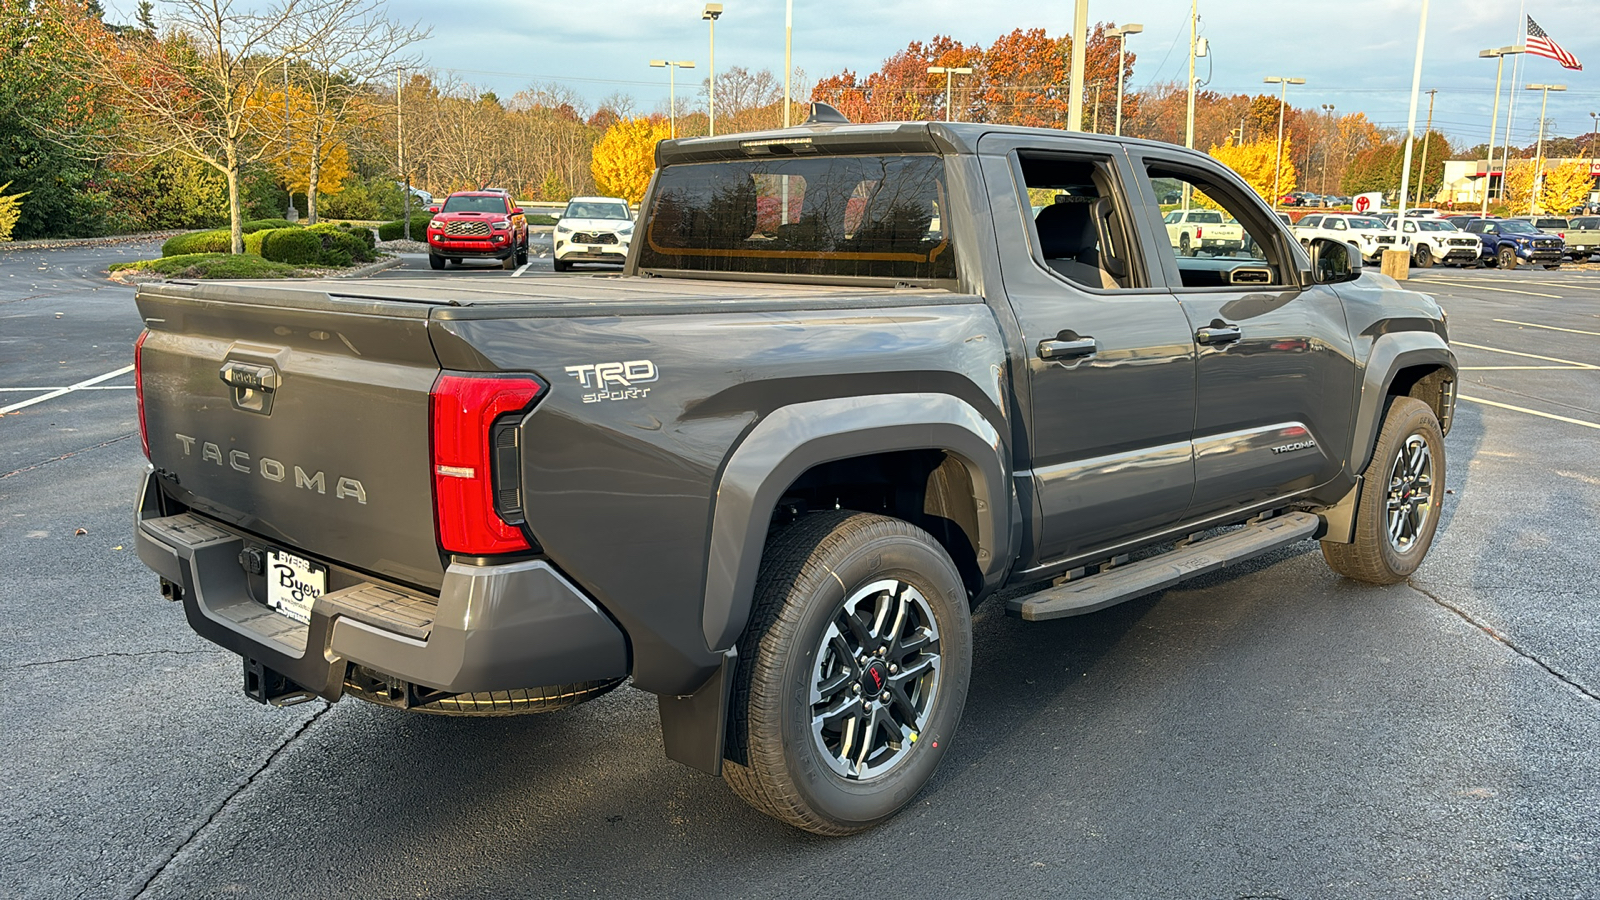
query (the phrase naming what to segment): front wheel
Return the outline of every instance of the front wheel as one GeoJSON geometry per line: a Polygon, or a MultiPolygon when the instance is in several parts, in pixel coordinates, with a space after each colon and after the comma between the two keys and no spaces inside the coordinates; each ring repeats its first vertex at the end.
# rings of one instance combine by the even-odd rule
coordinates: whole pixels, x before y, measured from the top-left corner
{"type": "Polygon", "coordinates": [[[1429,268],[1435,263],[1430,248],[1426,245],[1418,245],[1415,251],[1413,261],[1414,265],[1419,268],[1429,268]]]}
{"type": "Polygon", "coordinates": [[[1508,246],[1504,246],[1499,249],[1496,258],[1498,268],[1505,270],[1511,270],[1516,268],[1518,263],[1518,258],[1514,249],[1508,246]]]}
{"type": "Polygon", "coordinates": [[[806,516],[768,541],[764,550],[754,609],[739,646],[725,778],[735,792],[758,810],[801,829],[828,836],[855,833],[883,822],[909,803],[932,776],[956,731],[966,696],[971,668],[971,627],[965,587],[947,552],[926,532],[906,522],[874,514],[832,511],[806,516]]]}
{"type": "Polygon", "coordinates": [[[516,256],[516,264],[520,267],[528,264],[529,260],[529,246],[526,238],[517,251],[516,256]]]}
{"type": "Polygon", "coordinates": [[[556,258],[552,263],[554,272],[566,272],[572,270],[572,263],[556,258]]]}
{"type": "Polygon", "coordinates": [[[445,262],[444,258],[430,253],[428,259],[430,268],[434,270],[442,270],[445,266],[445,262]]]}
{"type": "Polygon", "coordinates": [[[1552,270],[1559,269],[1561,264],[1559,263],[1552,264],[1545,264],[1544,267],[1547,270],[1552,270]]]}
{"type": "Polygon", "coordinates": [[[1356,512],[1354,540],[1349,544],[1324,541],[1321,546],[1327,564],[1337,573],[1353,579],[1376,584],[1393,584],[1404,580],[1417,569],[1431,545],[1440,518],[1445,482],[1445,457],[1442,431],[1432,407],[1412,397],[1396,397],[1390,403],[1371,460],[1365,470],[1361,495],[1356,512]]]}

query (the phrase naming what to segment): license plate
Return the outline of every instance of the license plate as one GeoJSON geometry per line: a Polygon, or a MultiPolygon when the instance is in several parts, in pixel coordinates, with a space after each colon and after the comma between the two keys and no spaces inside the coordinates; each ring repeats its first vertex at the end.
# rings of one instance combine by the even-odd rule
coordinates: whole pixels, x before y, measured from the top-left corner
{"type": "Polygon", "coordinates": [[[279,550],[269,550],[267,570],[267,605],[281,614],[303,624],[308,624],[313,601],[326,592],[327,569],[303,558],[279,550]]]}

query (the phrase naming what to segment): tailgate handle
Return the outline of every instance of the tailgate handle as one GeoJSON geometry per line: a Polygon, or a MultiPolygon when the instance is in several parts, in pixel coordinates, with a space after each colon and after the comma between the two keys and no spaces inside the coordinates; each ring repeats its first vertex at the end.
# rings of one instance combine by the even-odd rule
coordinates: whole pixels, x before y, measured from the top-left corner
{"type": "Polygon", "coordinates": [[[221,380],[235,388],[269,392],[275,391],[279,385],[279,377],[277,371],[271,366],[229,362],[222,367],[219,373],[221,380]]]}
{"type": "Polygon", "coordinates": [[[232,388],[232,405],[242,411],[270,416],[274,393],[279,388],[280,376],[276,369],[269,365],[250,364],[237,362],[229,362],[223,365],[219,373],[221,380],[232,388]]]}

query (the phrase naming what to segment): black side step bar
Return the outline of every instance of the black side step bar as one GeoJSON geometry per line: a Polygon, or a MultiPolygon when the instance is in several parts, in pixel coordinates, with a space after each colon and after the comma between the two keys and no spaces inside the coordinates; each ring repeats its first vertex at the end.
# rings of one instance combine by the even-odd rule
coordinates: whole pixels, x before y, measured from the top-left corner
{"type": "Polygon", "coordinates": [[[1313,536],[1319,528],[1319,517],[1308,512],[1290,512],[1156,556],[1052,587],[1036,593],[1011,599],[1007,605],[1007,612],[1029,621],[1040,621],[1095,612],[1124,601],[1162,590],[1189,579],[1313,536]]]}

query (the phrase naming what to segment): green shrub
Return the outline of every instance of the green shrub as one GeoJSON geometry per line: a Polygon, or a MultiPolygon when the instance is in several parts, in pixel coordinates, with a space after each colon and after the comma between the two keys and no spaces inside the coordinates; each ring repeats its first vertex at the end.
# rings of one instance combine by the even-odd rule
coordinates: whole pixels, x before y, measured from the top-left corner
{"type": "MultiPolygon", "coordinates": [[[[377,238],[382,241],[398,240],[404,238],[404,220],[397,220],[379,225],[377,238]]],[[[426,228],[433,216],[429,212],[418,215],[413,215],[411,221],[411,236],[413,240],[420,241],[426,240],[426,228]]]]}
{"type": "Polygon", "coordinates": [[[231,251],[231,235],[228,229],[209,230],[176,235],[162,244],[162,256],[166,257],[204,253],[227,253],[231,251]]]}
{"type": "Polygon", "coordinates": [[[249,234],[259,231],[292,227],[299,227],[296,223],[292,223],[287,220],[279,218],[244,221],[241,226],[243,234],[249,234]]]}
{"type": "Polygon", "coordinates": [[[243,235],[243,244],[245,253],[258,256],[262,255],[261,249],[264,241],[269,234],[278,229],[265,229],[243,235]]]}
{"type": "Polygon", "coordinates": [[[298,228],[286,228],[270,230],[262,240],[261,255],[266,260],[293,265],[309,265],[316,262],[322,251],[322,241],[320,236],[298,228]]]}
{"type": "Polygon", "coordinates": [[[367,262],[375,259],[370,229],[360,229],[360,233],[334,223],[324,223],[305,229],[314,234],[322,241],[322,256],[319,264],[333,266],[348,266],[353,261],[367,262]]]}
{"type": "Polygon", "coordinates": [[[295,267],[269,261],[248,254],[234,255],[227,253],[201,253],[180,255],[151,260],[112,264],[110,271],[131,270],[152,272],[174,278],[247,279],[288,277],[297,274],[295,267]]]}

